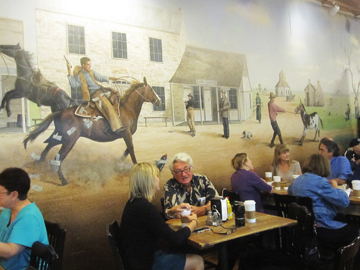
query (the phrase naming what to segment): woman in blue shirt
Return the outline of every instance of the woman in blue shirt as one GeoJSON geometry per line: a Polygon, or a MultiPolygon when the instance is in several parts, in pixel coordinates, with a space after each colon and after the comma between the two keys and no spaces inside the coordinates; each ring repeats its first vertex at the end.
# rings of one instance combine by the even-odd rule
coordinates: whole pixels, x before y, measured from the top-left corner
{"type": "Polygon", "coordinates": [[[341,222],[333,220],[337,213],[336,207],[347,207],[349,204],[349,199],[346,192],[338,188],[337,180],[327,180],[326,177],[330,175],[330,162],[320,154],[312,154],[305,162],[303,166],[303,172],[304,174],[296,178],[294,182],[289,186],[288,193],[294,195],[311,197],[313,201],[313,208],[315,216],[315,221],[317,226],[317,230],[319,245],[335,250],[352,242],[359,234],[359,230],[357,227],[341,222]]]}

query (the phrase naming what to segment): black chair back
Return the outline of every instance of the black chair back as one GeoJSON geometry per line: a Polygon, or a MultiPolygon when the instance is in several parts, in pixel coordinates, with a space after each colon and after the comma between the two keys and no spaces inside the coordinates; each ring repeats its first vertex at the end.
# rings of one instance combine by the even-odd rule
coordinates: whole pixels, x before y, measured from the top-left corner
{"type": "Polygon", "coordinates": [[[320,265],[320,259],[319,252],[317,246],[317,236],[315,224],[315,220],[314,215],[310,212],[306,206],[300,205],[294,202],[289,204],[288,214],[288,218],[295,219],[299,222],[297,225],[288,229],[285,239],[284,249],[287,253],[292,258],[299,264],[303,267],[310,269],[319,269],[320,265]]]}
{"type": "Polygon", "coordinates": [[[53,261],[52,266],[52,270],[61,270],[62,268],[63,255],[64,251],[65,242],[66,234],[66,230],[60,227],[61,226],[57,223],[53,223],[45,220],[45,224],[47,231],[49,243],[54,249],[58,256],[59,257],[53,261]]]}
{"type": "Polygon", "coordinates": [[[273,195],[276,208],[278,215],[279,216],[287,218],[289,215],[289,207],[292,202],[294,202],[300,205],[305,206],[311,214],[314,219],[314,217],[313,206],[311,197],[305,197],[290,195],[282,195],[274,193],[273,195]]]}
{"type": "Polygon", "coordinates": [[[48,270],[53,269],[52,266],[53,261],[58,257],[55,251],[51,245],[47,245],[42,243],[38,241],[37,241],[33,243],[31,251],[30,262],[30,266],[36,269],[41,270],[48,270]]]}
{"type": "Polygon", "coordinates": [[[227,188],[223,188],[222,192],[222,196],[224,197],[228,197],[231,205],[235,204],[234,203],[234,201],[240,201],[240,197],[239,194],[233,191],[228,190],[227,188]]]}
{"type": "Polygon", "coordinates": [[[119,229],[119,225],[117,221],[115,219],[109,226],[108,237],[109,241],[115,260],[116,266],[118,270],[125,270],[121,256],[119,242],[118,244],[119,238],[119,233],[120,233],[119,229]]]}
{"type": "Polygon", "coordinates": [[[360,236],[357,236],[352,242],[352,243],[339,249],[336,253],[335,256],[334,270],[352,270],[354,266],[354,262],[359,249],[360,243],[360,236]]]}

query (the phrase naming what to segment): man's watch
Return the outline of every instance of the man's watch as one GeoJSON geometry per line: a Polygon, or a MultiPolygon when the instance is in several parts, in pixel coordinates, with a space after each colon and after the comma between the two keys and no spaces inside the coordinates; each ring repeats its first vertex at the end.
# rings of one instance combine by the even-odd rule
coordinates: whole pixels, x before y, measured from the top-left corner
{"type": "Polygon", "coordinates": [[[170,215],[169,210],[170,209],[165,209],[165,216],[169,218],[169,219],[173,219],[175,215],[173,214],[174,215],[170,215]]]}

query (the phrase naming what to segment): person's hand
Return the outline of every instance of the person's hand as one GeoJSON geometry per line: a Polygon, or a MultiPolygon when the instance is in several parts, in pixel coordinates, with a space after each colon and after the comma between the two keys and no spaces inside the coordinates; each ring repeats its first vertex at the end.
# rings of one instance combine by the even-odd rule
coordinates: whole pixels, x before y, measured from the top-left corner
{"type": "Polygon", "coordinates": [[[194,213],[189,214],[191,215],[182,216],[183,223],[189,223],[193,220],[197,220],[197,215],[194,213]]]}
{"type": "Polygon", "coordinates": [[[197,216],[201,216],[205,215],[206,211],[206,207],[204,206],[196,207],[198,206],[191,206],[191,212],[196,214],[197,216]]]}
{"type": "Polygon", "coordinates": [[[71,64],[67,62],[67,64],[68,74],[71,75],[71,68],[72,68],[71,64]]]}
{"type": "Polygon", "coordinates": [[[338,188],[338,184],[336,180],[332,179],[328,180],[331,186],[335,188],[338,188]]]}
{"type": "Polygon", "coordinates": [[[181,203],[181,204],[176,206],[174,210],[176,211],[174,212],[180,212],[184,210],[191,210],[191,207],[189,203],[181,203]]]}

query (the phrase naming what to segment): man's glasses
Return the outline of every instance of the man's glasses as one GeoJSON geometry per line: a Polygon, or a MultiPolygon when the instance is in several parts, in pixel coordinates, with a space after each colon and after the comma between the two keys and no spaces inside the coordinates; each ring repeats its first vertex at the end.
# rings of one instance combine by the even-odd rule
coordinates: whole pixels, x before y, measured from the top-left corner
{"type": "Polygon", "coordinates": [[[211,231],[215,234],[228,235],[229,235],[237,231],[237,228],[236,227],[232,228],[228,228],[221,225],[219,225],[223,228],[227,230],[224,232],[218,232],[214,231],[211,227],[211,231]]]}
{"type": "Polygon", "coordinates": [[[190,172],[191,168],[192,167],[186,167],[182,170],[180,169],[172,171],[174,172],[174,173],[179,175],[183,173],[183,172],[188,173],[190,172]]]}

